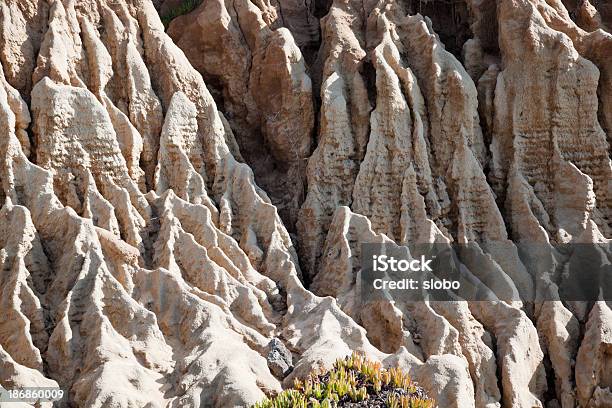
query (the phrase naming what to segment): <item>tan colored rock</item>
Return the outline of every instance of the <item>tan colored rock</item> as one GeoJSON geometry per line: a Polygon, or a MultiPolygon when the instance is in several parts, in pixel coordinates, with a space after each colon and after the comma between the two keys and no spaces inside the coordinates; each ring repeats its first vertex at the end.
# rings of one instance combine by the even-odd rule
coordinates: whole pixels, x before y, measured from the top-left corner
{"type": "Polygon", "coordinates": [[[188,15],[177,18],[169,27],[169,34],[185,52],[190,61],[212,87],[213,93],[225,109],[227,118],[246,161],[254,170],[256,180],[266,191],[285,222],[292,230],[297,220],[297,211],[303,201],[305,164],[310,151],[314,118],[311,81],[307,73],[304,58],[293,37],[299,34],[297,44],[308,46],[312,39],[303,36],[319,36],[305,4],[287,2],[281,7],[264,2],[258,7],[249,1],[229,2],[215,0],[205,2],[196,10],[188,15]],[[302,13],[306,14],[306,23],[302,19],[302,13]],[[280,27],[287,24],[292,30],[280,27]]]}
{"type": "Polygon", "coordinates": [[[605,302],[596,302],[591,311],[586,326],[585,336],[578,351],[576,362],[576,374],[577,396],[581,406],[590,407],[597,407],[606,406],[612,399],[612,394],[610,390],[610,366],[611,362],[610,349],[612,342],[611,334],[612,314],[605,302]]]}
{"type": "Polygon", "coordinates": [[[206,184],[206,171],[202,156],[203,152],[197,136],[197,113],[195,105],[181,92],[177,92],[170,103],[160,142],[159,161],[155,177],[155,185],[159,195],[171,187],[178,196],[189,202],[197,204],[205,204],[212,213],[213,220],[218,223],[218,210],[207,195],[206,184]]]}
{"type": "MultiPolygon", "coordinates": [[[[594,64],[579,54],[580,42],[585,40],[576,35],[572,38],[557,31],[562,27],[557,9],[544,5],[534,10],[530,2],[522,2],[516,7],[503,1],[500,5],[500,45],[504,56],[508,62],[498,78],[495,97],[496,116],[492,144],[492,176],[503,181],[511,171],[519,172],[533,188],[534,198],[552,224],[540,221],[552,239],[566,242],[580,233],[584,226],[574,231],[561,224],[567,220],[576,225],[575,220],[568,217],[564,206],[576,206],[576,196],[560,204],[555,197],[564,193],[564,185],[569,175],[560,172],[574,172],[573,178],[583,180],[571,182],[573,191],[578,184],[582,190],[592,188],[596,201],[595,205],[581,192],[583,202],[578,210],[584,217],[593,219],[605,235],[609,229],[609,181],[612,176],[612,170],[605,133],[599,123],[597,112],[598,101],[597,94],[600,72],[594,64]],[[552,81],[547,79],[546,71],[535,69],[544,65],[558,73],[552,81]],[[541,32],[541,38],[536,39],[525,34],[534,30],[541,32]],[[525,70],[532,71],[534,75],[524,75],[525,70]],[[526,44],[540,44],[539,49],[526,44]],[[513,24],[513,19],[520,20],[520,24],[513,24]],[[546,48],[544,44],[557,44],[546,48]]],[[[604,124],[608,105],[606,95],[602,100],[604,124]]],[[[566,33],[571,34],[568,27],[578,30],[573,24],[565,23],[566,33]]],[[[600,86],[607,89],[605,77],[600,86]]],[[[601,37],[610,37],[606,33],[600,32],[601,37]]]]}
{"type": "Polygon", "coordinates": [[[4,273],[0,284],[7,295],[2,297],[2,309],[5,315],[0,324],[0,343],[4,351],[15,358],[15,364],[35,370],[43,377],[43,363],[41,352],[45,348],[48,341],[48,336],[45,330],[44,316],[40,301],[33,289],[27,282],[31,277],[26,265],[26,257],[33,245],[33,241],[38,239],[28,211],[23,207],[11,205],[10,198],[3,207],[0,216],[2,220],[2,256],[3,270],[11,272],[4,273]]]}
{"type": "Polygon", "coordinates": [[[576,406],[576,400],[575,391],[573,385],[573,363],[576,357],[579,332],[579,327],[577,319],[573,316],[571,312],[563,306],[561,302],[543,302],[539,313],[537,326],[539,331],[542,335],[552,362],[556,376],[555,381],[561,407],[569,407],[576,406]]]}
{"type": "MultiPolygon", "coordinates": [[[[384,233],[392,239],[399,240],[402,234],[400,222],[402,203],[402,191],[395,187],[403,185],[408,167],[416,168],[417,179],[416,183],[422,186],[429,186],[433,185],[429,160],[429,154],[424,137],[428,125],[423,125],[424,101],[415,76],[409,68],[402,67],[399,57],[399,52],[387,34],[375,50],[374,67],[377,72],[376,86],[377,92],[376,108],[371,115],[371,125],[368,146],[355,181],[352,207],[355,212],[365,215],[372,220],[375,229],[384,233]]],[[[428,198],[435,202],[435,191],[428,198]]]]}
{"type": "Polygon", "coordinates": [[[474,391],[471,383],[469,379],[469,374],[462,359],[456,356],[446,354],[433,356],[424,363],[416,361],[404,348],[397,353],[388,357],[383,360],[384,366],[398,367],[407,372],[414,378],[419,378],[419,384],[427,389],[428,394],[437,401],[438,404],[451,407],[474,407],[473,397],[474,391]]]}
{"type": "Polygon", "coordinates": [[[563,257],[552,249],[555,243],[601,244],[597,256],[605,260],[610,231],[610,48],[609,20],[605,5],[586,2],[472,0],[463,5],[440,4],[436,10],[411,2],[337,0],[333,2],[206,0],[195,11],[172,22],[167,35],[156,11],[174,6],[146,0],[0,1],[0,329],[0,383],[3,387],[58,386],[67,392],[60,406],[248,407],[314,370],[330,368],[336,359],[358,351],[388,367],[399,366],[411,374],[442,407],[606,407],[610,405],[610,310],[606,302],[555,301],[564,290],[563,257]],[[462,277],[475,282],[489,300],[363,302],[360,291],[361,244],[464,244],[462,277]],[[276,377],[267,364],[268,345],[274,337],[287,346],[295,370],[276,377]],[[534,277],[527,256],[550,270],[534,277]],[[535,243],[530,249],[514,245],[523,240],[535,243]]]}
{"type": "Polygon", "coordinates": [[[32,73],[37,64],[37,57],[46,29],[44,28],[48,22],[50,10],[49,3],[36,0],[27,0],[16,2],[3,1],[0,5],[0,14],[2,22],[0,26],[0,59],[5,70],[6,80],[24,96],[29,94],[33,86],[32,73]]]}
{"type": "Polygon", "coordinates": [[[321,30],[323,39],[320,58],[324,60],[320,82],[321,109],[318,144],[308,162],[307,175],[308,193],[302,206],[297,227],[301,242],[299,249],[306,276],[312,279],[316,274],[327,229],[337,207],[350,204],[352,200],[352,190],[358,171],[358,166],[365,152],[371,107],[365,80],[361,72],[364,68],[365,57],[363,33],[366,18],[363,14],[361,7],[352,2],[336,2],[322,22],[321,30]]]}
{"type": "Polygon", "coordinates": [[[502,400],[505,405],[520,407],[543,407],[541,400],[547,386],[543,363],[544,356],[539,343],[538,333],[532,323],[524,312],[503,302],[492,303],[484,302],[470,302],[470,309],[473,314],[496,339],[498,363],[501,371],[502,389],[502,400]]]}

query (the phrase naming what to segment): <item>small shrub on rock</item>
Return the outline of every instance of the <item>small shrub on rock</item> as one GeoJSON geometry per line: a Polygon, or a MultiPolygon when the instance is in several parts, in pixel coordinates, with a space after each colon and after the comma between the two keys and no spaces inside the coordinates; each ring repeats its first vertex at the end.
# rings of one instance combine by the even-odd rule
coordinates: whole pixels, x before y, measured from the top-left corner
{"type": "Polygon", "coordinates": [[[296,380],[293,389],[284,391],[272,399],[267,399],[257,404],[252,408],[334,408],[338,407],[355,408],[433,408],[437,405],[432,399],[428,398],[423,389],[413,382],[410,377],[397,368],[383,369],[380,363],[367,360],[364,356],[355,353],[349,357],[336,361],[333,368],[329,371],[324,373],[312,373],[304,380],[296,380]]]}

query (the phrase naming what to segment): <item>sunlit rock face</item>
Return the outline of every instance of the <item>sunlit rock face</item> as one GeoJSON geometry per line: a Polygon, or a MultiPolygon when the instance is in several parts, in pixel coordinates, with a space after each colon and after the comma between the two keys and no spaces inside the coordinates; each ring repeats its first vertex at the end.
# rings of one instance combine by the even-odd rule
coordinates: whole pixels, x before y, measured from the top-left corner
{"type": "Polygon", "coordinates": [[[118,0],[0,0],[0,385],[5,388],[58,387],[65,391],[61,407],[246,407],[354,351],[407,371],[443,407],[612,407],[612,314],[609,297],[591,301],[549,300],[564,287],[563,259],[553,247],[562,244],[602,244],[597,256],[610,264],[612,253],[605,251],[612,232],[612,61],[611,8],[602,1],[468,0],[464,2],[367,0],[295,1],[206,0],[165,27],[160,18],[181,5],[180,1],[118,0]],[[462,244],[480,253],[463,271],[486,287],[515,295],[515,299],[365,303],[360,291],[361,245],[368,243],[393,245],[462,244]],[[274,370],[268,359],[270,343],[292,353],[292,370],[274,370]],[[527,255],[555,265],[551,274],[533,277],[523,261],[527,255]],[[538,253],[516,249],[524,242],[537,244],[538,253]],[[482,274],[481,264],[489,265],[494,274],[482,274]]]}

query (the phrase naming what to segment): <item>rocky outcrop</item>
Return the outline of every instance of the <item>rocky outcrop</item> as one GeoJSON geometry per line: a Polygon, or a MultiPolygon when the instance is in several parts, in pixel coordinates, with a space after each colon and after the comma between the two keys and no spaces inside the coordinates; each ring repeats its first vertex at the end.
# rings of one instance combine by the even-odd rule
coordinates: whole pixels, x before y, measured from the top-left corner
{"type": "Polygon", "coordinates": [[[242,154],[254,171],[258,184],[264,188],[286,224],[292,229],[297,220],[297,213],[305,190],[303,172],[311,147],[314,118],[311,79],[306,73],[305,59],[298,45],[305,47],[317,40],[317,20],[310,15],[306,4],[286,4],[274,6],[268,3],[257,6],[249,1],[239,2],[205,1],[191,14],[177,18],[171,24],[168,33],[183,50],[196,69],[200,71],[219,101],[236,138],[242,154]],[[306,21],[299,16],[306,13],[306,21]]]}
{"type": "Polygon", "coordinates": [[[610,308],[603,302],[598,302],[594,306],[590,314],[586,328],[585,337],[579,349],[576,361],[576,381],[578,402],[584,406],[606,406],[612,402],[612,393],[609,387],[610,381],[610,349],[612,344],[611,331],[611,320],[612,314],[610,308]]]}
{"type": "Polygon", "coordinates": [[[610,14],[602,2],[477,0],[439,5],[408,1],[265,2],[206,0],[191,12],[172,21],[166,31],[158,16],[177,6],[177,1],[111,0],[0,1],[0,333],[0,385],[5,388],[59,387],[66,391],[60,406],[246,407],[355,351],[409,373],[441,407],[603,407],[612,404],[612,354],[610,296],[583,303],[560,298],[568,286],[564,269],[572,261],[556,244],[601,244],[592,254],[604,263],[610,261],[612,82],[610,14]],[[381,243],[407,250],[417,244],[462,245],[460,276],[486,294],[486,298],[403,302],[395,297],[369,303],[362,295],[362,244],[381,243]],[[533,262],[547,271],[534,275],[533,262]]]}
{"type": "MultiPolygon", "coordinates": [[[[194,405],[198,400],[220,406],[246,406],[281,388],[266,366],[265,346],[286,327],[298,334],[283,334],[301,356],[307,349],[317,357],[301,366],[309,371],[314,363],[330,365],[334,357],[321,349],[371,349],[366,339],[352,339],[351,346],[339,347],[342,336],[317,343],[318,335],[309,336],[316,343],[303,348],[298,345],[303,324],[295,313],[307,307],[320,309],[312,315],[336,314],[345,328],[348,320],[336,306],[307,293],[298,280],[299,270],[290,238],[267,195],[254,184],[252,170],[234,159],[229,146],[233,138],[199,75],[165,33],[151,3],[55,3],[51,7],[51,24],[41,48],[37,81],[31,94],[25,86],[18,90],[30,96],[36,163],[29,162],[17,134],[29,126],[21,104],[12,103],[20,94],[3,79],[2,93],[3,151],[1,179],[6,203],[3,209],[4,228],[24,230],[2,245],[11,272],[2,283],[3,293],[15,294],[5,298],[3,323],[19,336],[2,340],[2,365],[8,367],[2,385],[13,387],[57,384],[68,392],[63,403],[81,406],[134,406],[194,405]],[[137,118],[150,125],[158,119],[160,110],[147,108],[147,90],[166,108],[165,123],[153,145],[155,166],[150,176],[156,191],[143,195],[138,173],[130,173],[134,151],[146,156],[138,141],[146,146],[137,118]],[[120,80],[114,66],[134,62],[147,70],[138,75],[137,97],[125,105],[121,95],[113,94],[111,82],[120,80]],[[89,39],[83,43],[68,35],[68,27],[89,39]],[[123,53],[115,48],[114,38],[122,38],[128,51],[123,53]],[[103,25],[106,36],[91,28],[103,25]],[[203,269],[212,274],[208,278],[201,275],[203,269]],[[129,112],[144,105],[137,115],[129,112]],[[56,56],[69,48],[73,53],[56,56]]],[[[139,162],[145,174],[150,171],[145,158],[139,162]]]]}
{"type": "MultiPolygon", "coordinates": [[[[528,1],[518,9],[513,5],[501,2],[499,9],[500,14],[508,13],[508,19],[501,19],[500,30],[501,49],[507,61],[498,78],[495,94],[496,123],[491,146],[492,158],[492,178],[512,187],[515,180],[529,190],[531,205],[540,207],[536,216],[552,239],[567,242],[584,230],[589,219],[593,220],[604,234],[609,234],[610,222],[609,181],[612,177],[612,170],[605,133],[599,123],[597,94],[600,72],[596,65],[579,54],[581,37],[574,37],[575,45],[570,37],[553,29],[547,20],[558,20],[557,10],[542,6],[542,11],[535,11],[528,1]],[[548,66],[547,70],[536,70],[534,75],[520,75],[531,62],[536,66],[548,66]],[[542,96],[538,101],[539,110],[529,109],[530,103],[522,98],[532,99],[534,93],[542,96]],[[512,25],[509,15],[515,16],[524,12],[520,25],[512,25]],[[539,28],[543,34],[537,39],[531,38],[525,33],[539,28]],[[580,198],[572,195],[577,185],[581,187],[580,198]],[[541,161],[534,158],[548,157],[546,166],[540,165],[541,161]],[[537,48],[535,42],[555,46],[537,48]],[[566,95],[570,88],[573,95],[566,95]]],[[[523,238],[520,224],[524,217],[515,217],[510,209],[511,224],[518,237],[523,238]]],[[[601,101],[604,121],[607,109],[606,96],[601,101]]],[[[609,34],[601,32],[602,38],[612,38],[609,34]]],[[[515,196],[506,200],[511,207],[515,196]]],[[[600,86],[607,88],[605,77],[600,86]]],[[[499,195],[505,196],[502,186],[499,195]]],[[[551,24],[556,29],[558,22],[551,24]]]]}

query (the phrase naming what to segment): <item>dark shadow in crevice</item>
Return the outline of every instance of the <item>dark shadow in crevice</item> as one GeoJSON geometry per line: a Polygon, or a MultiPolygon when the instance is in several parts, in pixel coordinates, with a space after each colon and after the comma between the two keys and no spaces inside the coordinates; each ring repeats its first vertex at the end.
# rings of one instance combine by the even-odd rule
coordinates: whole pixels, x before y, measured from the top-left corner
{"type": "Polygon", "coordinates": [[[473,36],[470,27],[470,13],[464,0],[435,0],[431,1],[415,0],[407,0],[406,4],[409,14],[420,14],[429,17],[432,22],[433,27],[448,51],[452,53],[459,59],[461,58],[461,53],[464,43],[473,36]]]}

